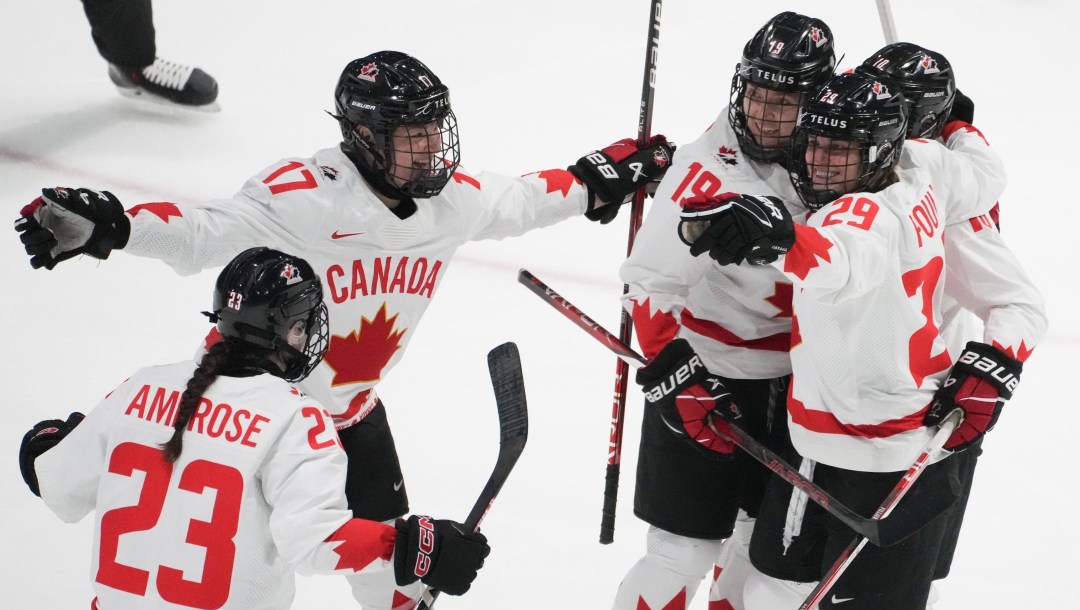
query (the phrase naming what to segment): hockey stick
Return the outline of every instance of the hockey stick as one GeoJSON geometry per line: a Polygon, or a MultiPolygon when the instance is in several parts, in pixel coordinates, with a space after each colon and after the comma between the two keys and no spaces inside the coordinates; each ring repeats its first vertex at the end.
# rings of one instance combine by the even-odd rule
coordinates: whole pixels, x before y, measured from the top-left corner
{"type": "MultiPolygon", "coordinates": [[[[525,447],[528,433],[528,418],[526,398],[518,349],[512,341],[493,348],[488,354],[488,365],[497,406],[500,432],[500,445],[496,464],[487,482],[464,523],[467,530],[476,531],[487,513],[525,447]]],[[[436,589],[426,587],[417,608],[423,610],[431,609],[441,592],[436,589]]]]}
{"type": "MultiPolygon", "coordinates": [[[[601,544],[613,543],[616,504],[620,470],[628,370],[627,363],[621,360],[617,362],[609,437],[608,462],[606,469],[601,528],[599,540],[601,544]]],[[[649,24],[637,137],[638,145],[645,146],[651,135],[651,128],[660,20],[662,0],[652,0],[649,17],[649,24]]],[[[629,258],[642,219],[646,190],[644,185],[635,193],[631,203],[627,252],[629,258]]],[[[632,337],[632,319],[627,311],[621,310],[619,336],[623,343],[629,344],[632,337]]],[[[623,295],[628,294],[629,286],[623,284],[623,295]]]]}
{"type": "MultiPolygon", "coordinates": [[[[924,508],[921,512],[925,519],[914,523],[911,519],[865,518],[833,497],[743,430],[735,426],[728,426],[722,434],[770,470],[806,494],[808,498],[856,532],[878,546],[885,547],[898,543],[921,527],[926,521],[947,509],[953,502],[937,502],[924,508]]],[[[528,271],[523,268],[519,273],[519,281],[542,299],[626,361],[638,367],[648,364],[646,359],[598,324],[528,271]]],[[[905,489],[911,484],[901,481],[905,489]]]]}
{"type": "Polygon", "coordinates": [[[889,0],[875,0],[885,40],[887,44],[895,44],[898,40],[898,36],[890,5],[889,0]]]}
{"type": "MultiPolygon", "coordinates": [[[[963,420],[963,411],[957,408],[948,415],[918,458],[876,511],[873,518],[881,520],[887,517],[906,494],[932,457],[943,448],[948,439],[963,420]]],[[[863,548],[869,540],[865,537],[860,535],[844,550],[800,607],[799,610],[808,610],[817,606],[863,548]]]]}

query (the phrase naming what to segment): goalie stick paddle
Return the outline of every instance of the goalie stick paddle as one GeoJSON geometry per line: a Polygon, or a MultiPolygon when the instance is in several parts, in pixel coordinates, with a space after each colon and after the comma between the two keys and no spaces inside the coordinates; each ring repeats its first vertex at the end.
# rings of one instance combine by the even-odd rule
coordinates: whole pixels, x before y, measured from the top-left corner
{"type": "MultiPolygon", "coordinates": [[[[507,342],[492,349],[488,354],[488,365],[497,407],[500,432],[500,446],[495,466],[485,486],[475,502],[464,524],[469,531],[476,531],[498,494],[525,447],[528,433],[528,420],[527,405],[518,348],[514,342],[507,342]]],[[[439,590],[426,587],[417,608],[421,610],[431,609],[440,594],[439,590]]]]}
{"type": "MultiPolygon", "coordinates": [[[[615,383],[612,405],[611,424],[609,429],[608,460],[606,468],[604,496],[599,540],[601,544],[613,543],[616,505],[620,470],[626,396],[629,368],[626,362],[619,360],[616,366],[615,383]]],[[[652,0],[650,6],[649,25],[640,104],[637,140],[640,147],[646,145],[650,140],[662,0],[652,0]]],[[[643,184],[635,193],[631,201],[627,250],[627,257],[629,257],[642,222],[646,188],[643,184]]],[[[619,337],[623,343],[629,344],[632,337],[632,320],[628,312],[621,310],[619,337]]],[[[623,284],[623,295],[628,294],[629,287],[623,284]]]]}
{"type": "MultiPolygon", "coordinates": [[[[877,546],[886,547],[897,543],[909,536],[931,519],[951,506],[953,498],[938,498],[919,509],[919,519],[909,518],[914,515],[897,515],[904,518],[866,518],[843,504],[804,476],[800,472],[740,428],[729,425],[724,433],[716,432],[727,437],[757,461],[798,489],[807,494],[808,498],[856,532],[877,546]]],[[[636,368],[648,364],[646,359],[586,315],[530,272],[523,268],[519,273],[519,281],[577,325],[636,368]]],[[[905,490],[915,479],[907,480],[911,470],[896,486],[905,490]]],[[[911,468],[917,470],[915,477],[922,473],[918,461],[911,468]]],[[[933,440],[938,441],[940,433],[933,440]]]]}

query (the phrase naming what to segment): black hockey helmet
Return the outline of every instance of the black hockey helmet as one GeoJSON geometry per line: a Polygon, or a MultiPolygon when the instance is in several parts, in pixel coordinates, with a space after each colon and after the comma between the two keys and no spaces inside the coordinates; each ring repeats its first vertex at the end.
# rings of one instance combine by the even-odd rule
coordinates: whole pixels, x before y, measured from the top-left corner
{"type": "MultiPolygon", "coordinates": [[[[741,150],[749,157],[763,161],[775,162],[785,159],[790,150],[790,136],[783,136],[782,144],[775,146],[762,146],[748,129],[744,101],[748,84],[765,89],[799,94],[800,103],[833,75],[836,63],[832,32],[823,21],[788,11],[778,14],[767,22],[746,44],[732,80],[729,109],[729,122],[737,137],[741,150]]],[[[780,132],[793,130],[798,110],[792,109],[786,114],[793,115],[790,120],[770,119],[763,117],[748,117],[770,124],[780,132]]],[[[778,104],[781,113],[783,104],[778,104]]]]}
{"type": "Polygon", "coordinates": [[[399,199],[407,197],[424,198],[435,196],[443,189],[458,166],[460,151],[456,119],[451,109],[448,89],[430,69],[418,60],[402,52],[382,51],[351,61],[343,70],[335,90],[335,107],[346,149],[368,181],[386,196],[399,199]],[[416,149],[418,175],[408,178],[394,176],[396,152],[411,152],[416,149]],[[404,140],[406,148],[394,149],[394,129],[403,126],[413,126],[419,129],[404,140]],[[371,136],[359,133],[360,128],[366,128],[371,136]]]}
{"type": "Polygon", "coordinates": [[[211,320],[216,322],[218,331],[223,337],[230,338],[252,347],[280,354],[286,365],[283,377],[290,381],[298,381],[304,378],[321,362],[328,347],[329,337],[327,312],[323,299],[321,282],[309,264],[303,259],[264,247],[245,250],[224,267],[215,284],[211,320]]]}
{"type": "Polygon", "coordinates": [[[902,42],[889,45],[881,49],[864,61],[856,70],[873,76],[889,78],[899,86],[909,107],[908,138],[935,138],[940,135],[951,112],[956,93],[955,77],[950,64],[944,55],[912,43],[902,42]]]}
{"type": "Polygon", "coordinates": [[[847,193],[880,190],[894,178],[893,170],[900,157],[907,130],[907,106],[897,84],[884,78],[876,78],[860,71],[835,76],[805,104],[795,133],[789,172],[793,184],[800,197],[809,209],[818,209],[847,193]],[[858,159],[837,162],[836,157],[846,157],[850,147],[858,147],[858,159]]]}

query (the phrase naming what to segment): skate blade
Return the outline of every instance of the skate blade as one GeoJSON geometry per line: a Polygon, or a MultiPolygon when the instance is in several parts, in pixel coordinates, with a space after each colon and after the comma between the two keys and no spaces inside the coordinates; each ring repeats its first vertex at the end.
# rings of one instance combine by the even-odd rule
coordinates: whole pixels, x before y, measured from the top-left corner
{"type": "Polygon", "coordinates": [[[198,106],[181,104],[155,94],[151,93],[144,89],[136,86],[132,87],[118,86],[117,84],[116,89],[123,97],[142,103],[150,104],[157,107],[205,113],[214,113],[218,112],[222,109],[216,100],[208,104],[198,106]]]}

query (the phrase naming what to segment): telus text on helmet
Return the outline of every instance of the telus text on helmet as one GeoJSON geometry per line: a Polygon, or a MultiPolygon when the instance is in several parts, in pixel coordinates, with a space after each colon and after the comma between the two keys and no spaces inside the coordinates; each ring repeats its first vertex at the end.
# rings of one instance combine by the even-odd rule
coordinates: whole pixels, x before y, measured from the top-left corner
{"type": "Polygon", "coordinates": [[[848,124],[846,120],[813,114],[805,114],[806,122],[831,127],[846,128],[848,124]]]}
{"type": "Polygon", "coordinates": [[[759,79],[775,82],[779,84],[794,84],[795,80],[794,76],[764,70],[757,68],[753,68],[755,71],[759,79]]]}

